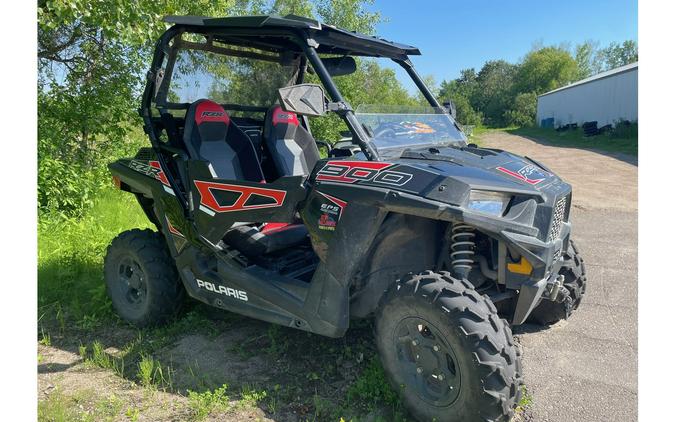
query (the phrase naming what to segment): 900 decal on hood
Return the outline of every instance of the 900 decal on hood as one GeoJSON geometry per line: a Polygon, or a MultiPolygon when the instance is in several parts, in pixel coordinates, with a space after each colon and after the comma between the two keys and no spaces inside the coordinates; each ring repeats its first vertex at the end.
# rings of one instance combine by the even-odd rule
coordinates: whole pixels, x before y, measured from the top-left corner
{"type": "Polygon", "coordinates": [[[392,170],[397,165],[392,163],[369,161],[361,161],[333,160],[326,163],[318,172],[316,178],[317,181],[322,181],[352,184],[358,182],[370,182],[396,186],[402,186],[409,182],[412,178],[412,174],[392,170]]]}

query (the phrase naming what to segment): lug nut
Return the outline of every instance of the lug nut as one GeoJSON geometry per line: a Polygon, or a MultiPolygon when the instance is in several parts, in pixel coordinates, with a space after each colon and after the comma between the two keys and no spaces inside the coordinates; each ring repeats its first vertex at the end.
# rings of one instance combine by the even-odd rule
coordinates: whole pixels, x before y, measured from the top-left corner
{"type": "Polygon", "coordinates": [[[433,348],[434,351],[438,352],[440,349],[438,345],[434,345],[433,348]]]}
{"type": "Polygon", "coordinates": [[[417,368],[417,373],[420,374],[423,372],[423,369],[420,367],[417,368]]]}
{"type": "Polygon", "coordinates": [[[439,374],[437,378],[438,378],[439,381],[443,381],[444,380],[444,376],[441,374],[439,374]]]}
{"type": "Polygon", "coordinates": [[[417,346],[419,344],[418,340],[412,340],[412,344],[413,346],[417,346]]]}

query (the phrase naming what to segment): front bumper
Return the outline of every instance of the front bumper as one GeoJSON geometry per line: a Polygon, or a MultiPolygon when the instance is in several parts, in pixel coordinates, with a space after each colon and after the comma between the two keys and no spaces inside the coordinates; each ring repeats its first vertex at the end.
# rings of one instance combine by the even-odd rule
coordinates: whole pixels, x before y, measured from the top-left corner
{"type": "Polygon", "coordinates": [[[563,263],[563,254],[568,246],[571,229],[571,224],[563,221],[559,237],[548,242],[544,242],[535,237],[512,233],[506,231],[501,233],[506,242],[504,248],[508,248],[509,252],[500,253],[500,265],[501,273],[499,278],[504,281],[505,287],[510,290],[519,290],[512,321],[513,325],[523,324],[534,308],[543,300],[556,300],[559,289],[564,281],[559,274],[560,269],[563,263]],[[532,266],[532,272],[528,275],[513,274],[507,270],[507,264],[513,251],[528,260],[532,266]]]}

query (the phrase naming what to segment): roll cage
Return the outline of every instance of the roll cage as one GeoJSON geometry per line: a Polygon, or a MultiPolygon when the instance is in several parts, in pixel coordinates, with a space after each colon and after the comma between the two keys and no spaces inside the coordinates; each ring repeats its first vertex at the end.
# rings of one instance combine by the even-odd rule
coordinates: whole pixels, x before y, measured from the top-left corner
{"type": "MultiPolygon", "coordinates": [[[[166,85],[176,59],[176,53],[179,48],[206,49],[214,53],[280,62],[292,60],[298,60],[298,70],[295,83],[303,83],[308,63],[323,85],[330,100],[339,106],[335,111],[346,123],[352,135],[352,141],[359,146],[367,159],[377,161],[379,157],[376,149],[370,141],[370,136],[358,121],[351,106],[346,102],[321,59],[321,55],[344,55],[365,57],[388,58],[403,67],[431,106],[447,111],[439,103],[426,86],[414,68],[408,56],[421,54],[417,48],[371,36],[345,30],[313,20],[293,15],[281,16],[249,16],[216,18],[192,16],[167,16],[164,21],[173,25],[163,33],[156,43],[152,63],[148,73],[139,113],[143,119],[146,132],[162,166],[166,166],[162,153],[182,156],[183,152],[160,141],[161,130],[169,130],[156,112],[168,109],[187,109],[190,103],[172,103],[166,100],[166,85]],[[208,47],[182,40],[182,34],[200,34],[206,38],[208,47]],[[235,46],[258,50],[254,52],[224,46],[235,46]]],[[[254,107],[235,104],[224,104],[226,108],[241,111],[263,111],[262,107],[254,107]]],[[[176,192],[176,182],[170,173],[166,176],[176,192]]],[[[185,205],[188,198],[182,198],[185,205]]]]}

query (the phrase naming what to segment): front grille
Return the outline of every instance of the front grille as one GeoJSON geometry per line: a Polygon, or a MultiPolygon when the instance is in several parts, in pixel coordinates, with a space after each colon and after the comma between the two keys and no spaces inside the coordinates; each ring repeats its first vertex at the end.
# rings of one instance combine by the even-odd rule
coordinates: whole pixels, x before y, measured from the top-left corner
{"type": "Polygon", "coordinates": [[[564,196],[557,201],[553,213],[553,219],[549,233],[548,242],[556,239],[560,236],[561,228],[566,216],[568,196],[564,196]]]}

